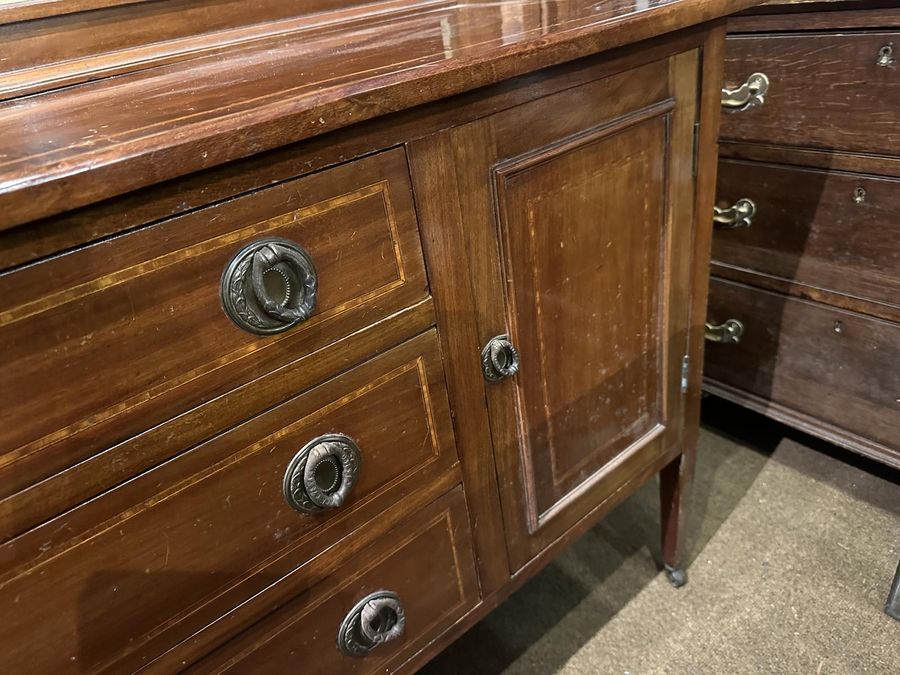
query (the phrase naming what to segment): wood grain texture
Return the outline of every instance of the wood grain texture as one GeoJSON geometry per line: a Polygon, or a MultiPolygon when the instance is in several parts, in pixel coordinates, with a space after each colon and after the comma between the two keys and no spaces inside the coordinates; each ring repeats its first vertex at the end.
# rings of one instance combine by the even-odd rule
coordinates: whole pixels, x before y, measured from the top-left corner
{"type": "MultiPolygon", "coordinates": [[[[388,115],[291,145],[195,173],[32,223],[25,227],[0,230],[0,270],[71,249],[82,244],[195,210],[300,176],[434,134],[443,129],[620,71],[634,61],[635,47],[625,47],[546,69],[413,109],[388,115]]],[[[643,42],[637,50],[645,61],[663,58],[674,50],[686,50],[698,45],[703,27],[693,27],[675,34],[643,42]]]]}
{"type": "Polygon", "coordinates": [[[731,17],[728,21],[728,29],[730,33],[751,33],[785,31],[835,30],[900,28],[900,11],[893,0],[864,0],[860,1],[834,0],[824,2],[768,3],[746,10],[745,15],[731,17]]]}
{"type": "MultiPolygon", "coordinates": [[[[683,431],[680,458],[669,463],[660,474],[660,493],[663,563],[673,568],[683,568],[685,551],[687,546],[688,500],[693,480],[699,430],[701,395],[699,384],[702,380],[704,338],[709,277],[708,268],[712,235],[712,224],[708,216],[712,209],[716,191],[717,157],[717,140],[719,130],[721,89],[725,35],[725,26],[721,23],[711,25],[701,52],[701,61],[696,168],[696,186],[694,194],[694,217],[693,240],[689,250],[681,249],[675,254],[688,257],[692,277],[690,288],[690,315],[687,343],[688,364],[683,419],[683,431]]],[[[681,77],[674,80],[676,87],[690,86],[681,77]]]]}
{"type": "MultiPolygon", "coordinates": [[[[360,0],[304,0],[302,4],[272,0],[257,0],[251,4],[237,0],[179,0],[175,2],[150,2],[146,0],[77,0],[54,4],[65,11],[45,20],[9,21],[27,10],[23,7],[9,7],[0,2],[0,40],[8,48],[0,76],[0,100],[16,97],[213,54],[231,46],[246,46],[275,37],[313,30],[319,31],[362,19],[385,18],[410,9],[407,0],[387,0],[373,3],[360,0]]],[[[32,11],[51,12],[51,2],[32,3],[32,11]]],[[[431,0],[433,4],[447,0],[431,0]]]]}
{"type": "MultiPolygon", "coordinates": [[[[488,421],[484,413],[484,383],[478,354],[483,344],[477,323],[478,289],[499,287],[495,268],[475,269],[468,278],[460,275],[460,260],[480,260],[485,252],[496,246],[488,234],[484,235],[468,226],[473,218],[488,217],[460,209],[459,192],[483,191],[490,188],[468,172],[458,176],[457,165],[478,167],[489,180],[490,167],[485,165],[482,146],[478,141],[466,146],[455,143],[451,134],[439,133],[410,143],[410,155],[431,288],[434,295],[445,359],[448,364],[448,380],[475,542],[481,588],[485,595],[495,592],[508,580],[510,572],[505,549],[504,527],[496,485],[496,471],[488,421]]],[[[502,101],[521,104],[525,101],[523,86],[535,99],[632,69],[639,65],[664,59],[674,52],[689,51],[704,44],[705,31],[683,32],[664,40],[656,40],[563,67],[544,71],[539,78],[515,81],[502,95],[502,101]],[[537,81],[542,85],[539,92],[532,87],[537,81]]],[[[717,93],[713,113],[718,114],[718,97],[717,93]]],[[[508,105],[490,112],[513,107],[508,105]]]]}
{"type": "Polygon", "coordinates": [[[456,437],[460,455],[467,501],[471,517],[479,584],[482,594],[490,593],[507,582],[510,572],[506,549],[495,462],[488,421],[484,413],[484,381],[478,356],[479,340],[474,313],[476,290],[467,274],[460,274],[460,260],[467,256],[466,226],[460,211],[455,167],[452,162],[454,149],[448,134],[439,134],[410,145],[410,157],[422,226],[423,243],[447,371],[447,382],[453,408],[456,437]]]}
{"type": "Polygon", "coordinates": [[[411,11],[399,20],[351,22],[345,30],[277,36],[250,47],[240,44],[206,56],[129,73],[77,87],[69,87],[0,104],[0,224],[9,227],[369,119],[547,67],[698,24],[751,5],[753,0],[660,0],[648,8],[631,0],[597,3],[586,0],[555,0],[538,10],[530,0],[519,2],[456,3],[436,12],[430,2],[410,2],[411,11]]]}
{"type": "Polygon", "coordinates": [[[306,673],[343,673],[392,672],[414,651],[441,632],[475,604],[477,591],[465,503],[461,489],[457,489],[427,508],[420,510],[360,555],[348,558],[344,569],[294,600],[188,671],[194,673],[246,672],[261,673],[281,673],[301,670],[306,673]],[[353,658],[342,655],[334,643],[341,620],[354,604],[369,593],[381,589],[391,590],[399,596],[405,611],[406,629],[402,637],[378,647],[365,657],[353,658]]]}
{"type": "Polygon", "coordinates": [[[713,258],[715,262],[741,267],[805,285],[900,307],[900,243],[897,238],[896,221],[900,206],[900,180],[881,178],[860,174],[843,173],[723,160],[720,165],[718,199],[723,206],[744,197],[752,199],[758,208],[751,227],[718,231],[714,237],[713,258]],[[862,201],[856,202],[856,191],[864,190],[862,201]]]}
{"type": "Polygon", "coordinates": [[[887,176],[900,177],[900,158],[881,154],[851,153],[825,149],[800,148],[767,144],[732,142],[723,141],[720,145],[720,156],[728,158],[783,164],[887,176]]]}
{"type": "Polygon", "coordinates": [[[43,672],[73,667],[88,670],[148,661],[315,555],[323,548],[322,533],[349,531],[378,515],[386,506],[447,473],[457,462],[437,338],[432,331],[336,378],[4,545],[0,551],[3,623],[15,630],[1,658],[7,672],[26,662],[43,672]],[[314,515],[298,514],[285,503],[281,480],[292,457],[308,440],[333,431],[347,434],[358,443],[363,457],[359,480],[341,509],[314,515]]]}
{"type": "Polygon", "coordinates": [[[439,639],[434,640],[408,660],[398,672],[414,673],[451,641],[456,639],[473,626],[512,594],[519,589],[558,556],[579,537],[583,536],[603,517],[624,501],[655,475],[663,471],[666,466],[681,455],[681,447],[673,447],[660,457],[622,478],[620,489],[611,493],[560,537],[549,545],[514,574],[504,586],[485,598],[471,611],[447,629],[439,639]]]}
{"type": "Polygon", "coordinates": [[[751,320],[739,345],[708,347],[706,389],[778,420],[888,464],[898,465],[896,382],[892,381],[900,312],[895,200],[900,172],[900,71],[895,63],[877,64],[880,49],[887,45],[896,51],[900,10],[885,2],[837,2],[790,6],[783,3],[728,21],[735,34],[727,43],[726,79],[737,80],[740,68],[768,73],[772,83],[765,104],[759,109],[724,116],[720,187],[717,198],[722,206],[744,195],[757,202],[758,210],[750,229],[716,232],[711,271],[718,279],[711,300],[716,323],[734,314],[751,320]]]}
{"type": "Polygon", "coordinates": [[[0,409],[4,497],[212,398],[296,357],[311,353],[427,297],[427,287],[404,152],[395,150],[144,229],[0,277],[4,305],[0,311],[0,343],[8,357],[2,370],[4,387],[0,409]],[[311,318],[288,332],[260,338],[236,327],[221,309],[220,278],[231,256],[247,243],[272,235],[296,241],[310,253],[319,275],[319,302],[311,318]],[[25,413],[39,398],[44,409],[40,416],[25,413]]]}
{"type": "Polygon", "coordinates": [[[818,420],[867,441],[868,446],[878,446],[883,454],[895,458],[900,450],[900,371],[895,367],[900,360],[900,325],[723,280],[714,280],[710,293],[709,320],[717,323],[729,318],[739,319],[745,326],[744,335],[738,345],[710,345],[707,349],[705,378],[712,384],[720,383],[818,420]]]}
{"type": "MultiPolygon", "coordinates": [[[[683,101],[688,110],[670,121],[670,61],[660,61],[454,129],[450,136],[474,282],[480,344],[505,331],[522,350],[523,366],[515,380],[486,386],[509,552],[514,571],[585,514],[633,463],[647,462],[680,437],[681,398],[677,387],[681,356],[685,349],[688,317],[684,300],[669,312],[661,309],[686,286],[688,265],[672,269],[668,251],[689,248],[693,216],[691,162],[697,66],[696,52],[678,61],[695,83],[683,101]],[[646,254],[664,259],[655,277],[622,280],[622,287],[652,288],[644,300],[648,315],[619,311],[603,314],[606,321],[622,328],[622,334],[596,340],[598,352],[590,369],[591,353],[575,343],[587,339],[593,322],[584,287],[576,300],[553,302],[552,286],[527,283],[519,304],[531,308],[534,292],[548,295],[554,311],[546,326],[555,322],[554,347],[542,355],[532,321],[517,316],[516,280],[529,280],[530,266],[540,266],[541,275],[557,275],[565,292],[565,274],[595,276],[606,266],[613,271],[644,249],[646,235],[658,244],[646,254]],[[570,394],[579,392],[577,373],[594,374],[592,392],[608,383],[612,400],[600,407],[613,415],[617,407],[639,406],[628,419],[608,420],[613,433],[641,420],[640,406],[658,405],[657,420],[650,420],[617,450],[614,439],[591,435],[590,442],[565,440],[571,452],[582,452],[573,462],[582,463],[568,486],[537,501],[537,483],[551,480],[545,462],[554,461],[546,443],[546,425],[524,413],[528,406],[563,413],[579,401],[533,399],[552,377],[563,387],[574,381],[570,394]],[[500,182],[511,161],[548,169],[564,179],[565,185],[531,184],[523,168],[523,188],[504,203],[503,191],[483,183],[487,175],[500,182]],[[555,239],[544,247],[547,255],[585,255],[577,269],[545,260],[540,250],[520,252],[509,240],[511,227],[521,228],[526,244],[532,230],[555,239]],[[622,386],[625,369],[634,367],[634,385],[649,377],[659,381],[644,394],[659,400],[632,404],[622,386]],[[627,350],[636,339],[626,324],[635,315],[634,331],[647,332],[649,353],[619,358],[615,345],[627,350]],[[552,210],[542,212],[538,200],[566,199],[552,210]],[[608,254],[589,237],[606,236],[613,244],[608,254]],[[542,370],[542,357],[569,360],[542,370]],[[647,173],[630,174],[631,165],[647,161],[647,173]],[[528,225],[528,200],[535,215],[545,217],[528,225]],[[552,516],[538,523],[549,498],[552,516]],[[671,124],[674,146],[669,149],[665,127],[671,124]],[[574,342],[563,346],[561,325],[573,330],[564,337],[574,342]],[[596,210],[603,197],[617,208],[596,210]],[[554,213],[566,214],[565,222],[546,220],[554,213]],[[558,167],[572,161],[579,163],[562,173],[558,167]],[[652,234],[645,233],[646,221],[657,224],[652,234]],[[628,195],[619,200],[607,184],[628,195]],[[642,375],[639,357],[648,363],[642,375]],[[565,158],[554,167],[555,155],[565,158]],[[521,128],[536,130],[523,136],[521,128]],[[599,218],[608,228],[596,227],[599,218]]],[[[587,419],[570,428],[588,430],[587,419]]],[[[643,291],[627,289],[637,300],[643,291]]]]}
{"type": "Polygon", "coordinates": [[[778,34],[729,37],[726,44],[725,81],[728,86],[740,85],[753,72],[764,72],[771,82],[764,105],[747,111],[724,114],[720,133],[723,139],[762,143],[896,155],[900,154],[900,66],[877,66],[880,48],[888,45],[900,46],[900,35],[895,31],[835,34],[778,34]]]}

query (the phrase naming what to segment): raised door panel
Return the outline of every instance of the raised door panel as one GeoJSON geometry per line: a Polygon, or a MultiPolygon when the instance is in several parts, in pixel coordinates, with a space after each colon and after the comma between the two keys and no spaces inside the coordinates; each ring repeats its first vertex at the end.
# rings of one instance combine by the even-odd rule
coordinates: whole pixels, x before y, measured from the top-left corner
{"type": "Polygon", "coordinates": [[[498,202],[504,247],[503,266],[508,285],[510,329],[525,366],[518,378],[519,414],[533,491],[532,526],[536,526],[568,493],[630,445],[659,428],[663,420],[659,382],[662,359],[659,318],[661,302],[660,257],[664,233],[664,164],[666,117],[659,114],[616,133],[602,132],[497,171],[498,202]],[[647,198],[633,202],[637,190],[647,198]]]}
{"type": "Polygon", "coordinates": [[[518,569],[679,441],[682,432],[681,361],[686,345],[693,204],[692,145],[698,65],[696,52],[689,52],[535,101],[452,131],[462,216],[473,265],[478,327],[483,345],[494,335],[507,334],[518,351],[521,366],[515,376],[485,385],[511,564],[518,569]]]}

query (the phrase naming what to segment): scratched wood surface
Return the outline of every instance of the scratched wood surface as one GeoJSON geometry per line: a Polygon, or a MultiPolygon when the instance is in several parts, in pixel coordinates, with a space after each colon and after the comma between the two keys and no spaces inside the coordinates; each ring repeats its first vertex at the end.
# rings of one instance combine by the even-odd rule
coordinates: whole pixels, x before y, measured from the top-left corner
{"type": "Polygon", "coordinates": [[[427,287],[404,152],[395,150],[112,239],[0,276],[4,305],[0,311],[0,336],[6,356],[0,371],[4,384],[0,397],[0,476],[4,500],[40,481],[293,360],[312,353],[426,298],[427,287]],[[221,308],[220,279],[229,259],[247,243],[269,235],[293,240],[310,253],[319,277],[318,305],[308,320],[288,331],[274,336],[257,336],[236,327],[221,308]],[[41,415],[28,414],[39,400],[41,415]]]}
{"type": "Polygon", "coordinates": [[[0,547],[1,569],[0,617],[7,629],[0,667],[10,673],[26,662],[37,672],[54,672],[74,668],[84,671],[149,661],[314,556],[341,536],[381,513],[390,504],[439,480],[457,461],[438,345],[433,330],[244,424],[0,547]],[[291,459],[308,441],[327,433],[343,433],[357,441],[363,458],[359,479],[342,508],[320,514],[300,514],[287,505],[282,493],[282,478],[291,459]]]}
{"type": "MultiPolygon", "coordinates": [[[[110,40],[110,47],[99,46],[80,65],[75,57],[48,64],[42,77],[28,69],[8,72],[0,82],[13,98],[21,82],[43,81],[44,94],[10,99],[0,105],[0,227],[9,227],[395,111],[476,88],[553,65],[675,31],[751,6],[755,0],[659,0],[650,6],[630,0],[572,0],[496,2],[439,2],[423,0],[384,3],[397,11],[355,11],[340,2],[329,16],[295,11],[294,26],[275,27],[278,19],[244,18],[245,27],[204,33],[204,22],[191,17],[204,2],[142,3],[0,27],[5,45],[14,45],[18,38],[57,45],[110,40]],[[200,45],[163,39],[155,50],[118,44],[117,14],[133,8],[163,32],[190,27],[200,35],[200,45]],[[169,11],[174,15],[157,19],[152,13],[169,11]],[[66,86],[87,80],[86,86],[66,86]]],[[[240,3],[220,0],[223,20],[239,24],[240,3]]],[[[265,2],[263,6],[278,15],[288,3],[265,2]]]]}

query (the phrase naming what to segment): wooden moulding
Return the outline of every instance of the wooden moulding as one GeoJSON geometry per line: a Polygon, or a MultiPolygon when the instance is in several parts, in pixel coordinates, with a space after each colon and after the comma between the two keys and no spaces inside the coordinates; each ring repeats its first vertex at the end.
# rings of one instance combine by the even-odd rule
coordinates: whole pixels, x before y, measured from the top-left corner
{"type": "MultiPolygon", "coordinates": [[[[453,95],[535,70],[675,31],[752,6],[753,0],[669,0],[650,9],[638,9],[628,0],[601,3],[554,1],[536,8],[533,2],[498,3],[440,3],[410,1],[395,4],[404,11],[387,19],[379,13],[357,20],[263,38],[253,43],[234,43],[185,61],[156,66],[0,103],[0,228],[7,228],[392,112],[453,95]],[[508,28],[510,12],[520,19],[515,29],[508,28]]],[[[114,8],[123,12],[140,4],[114,8]]],[[[12,24],[10,30],[30,24],[12,24]]]]}

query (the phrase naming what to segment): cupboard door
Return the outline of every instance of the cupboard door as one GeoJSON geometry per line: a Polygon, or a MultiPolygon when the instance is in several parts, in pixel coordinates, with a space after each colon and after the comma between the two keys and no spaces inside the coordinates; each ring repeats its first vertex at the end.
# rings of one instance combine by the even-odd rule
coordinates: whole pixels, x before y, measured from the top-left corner
{"type": "MultiPolygon", "coordinates": [[[[485,385],[510,561],[516,570],[680,441],[682,426],[681,366],[686,347],[689,308],[693,205],[693,131],[696,114],[698,55],[694,50],[524,104],[450,131],[462,221],[471,261],[480,345],[471,345],[475,353],[494,336],[506,335],[519,354],[518,372],[485,385]]],[[[514,355],[497,351],[498,366],[508,365],[514,355]]]]}

